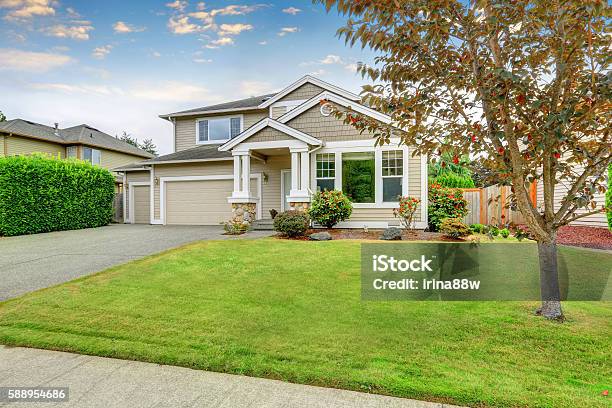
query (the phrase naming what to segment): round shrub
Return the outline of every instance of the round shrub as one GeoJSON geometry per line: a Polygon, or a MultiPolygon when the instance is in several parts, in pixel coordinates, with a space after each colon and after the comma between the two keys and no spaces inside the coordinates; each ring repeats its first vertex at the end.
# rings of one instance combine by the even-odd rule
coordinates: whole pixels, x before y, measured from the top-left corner
{"type": "Polygon", "coordinates": [[[440,228],[440,232],[444,233],[444,234],[453,238],[459,238],[470,235],[471,231],[469,227],[458,218],[447,218],[441,221],[440,228]]]}
{"type": "Polygon", "coordinates": [[[506,228],[502,229],[499,232],[502,238],[508,238],[510,235],[510,231],[506,228]]]}
{"type": "Polygon", "coordinates": [[[475,224],[471,224],[470,226],[470,230],[474,233],[483,233],[483,227],[485,227],[481,224],[477,223],[475,224]]]}
{"type": "Polygon", "coordinates": [[[273,226],[274,226],[274,230],[288,237],[294,237],[304,235],[309,226],[310,220],[307,214],[301,211],[287,211],[278,214],[274,219],[273,226]]]}
{"type": "Polygon", "coordinates": [[[494,226],[490,226],[489,230],[489,234],[494,237],[497,237],[499,235],[500,231],[500,229],[496,226],[492,225],[494,226]]]}
{"type": "Polygon", "coordinates": [[[468,212],[467,203],[461,190],[455,189],[444,188],[439,184],[433,183],[429,186],[428,199],[428,207],[429,229],[432,231],[439,231],[441,221],[447,218],[462,218],[466,216],[468,212]]]}
{"type": "Polygon", "coordinates": [[[310,208],[308,212],[310,216],[315,222],[328,228],[332,228],[336,224],[349,218],[352,212],[352,206],[351,202],[341,191],[335,190],[325,191],[317,192],[313,197],[310,208]]]}

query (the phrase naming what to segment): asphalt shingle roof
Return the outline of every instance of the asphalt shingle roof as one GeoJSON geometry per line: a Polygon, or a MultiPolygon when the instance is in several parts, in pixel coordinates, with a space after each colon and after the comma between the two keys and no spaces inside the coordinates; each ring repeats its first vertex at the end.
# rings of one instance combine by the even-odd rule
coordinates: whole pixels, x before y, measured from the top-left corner
{"type": "Polygon", "coordinates": [[[219,145],[203,145],[173,153],[167,155],[161,156],[139,163],[140,165],[145,164],[153,164],[162,162],[173,161],[192,160],[215,159],[232,159],[232,153],[224,151],[223,152],[218,150],[219,145]]]}
{"type": "Polygon", "coordinates": [[[20,119],[14,119],[0,123],[0,132],[12,133],[24,136],[29,136],[65,145],[76,144],[81,144],[114,150],[146,158],[152,158],[154,155],[127,143],[85,124],[62,129],[56,129],[52,127],[20,119]]]}
{"type": "Polygon", "coordinates": [[[186,115],[190,113],[195,113],[211,111],[231,109],[244,109],[251,108],[256,109],[261,103],[277,94],[275,92],[270,94],[262,95],[239,100],[224,103],[186,110],[172,113],[165,115],[161,115],[162,117],[166,117],[178,115],[186,115]]]}

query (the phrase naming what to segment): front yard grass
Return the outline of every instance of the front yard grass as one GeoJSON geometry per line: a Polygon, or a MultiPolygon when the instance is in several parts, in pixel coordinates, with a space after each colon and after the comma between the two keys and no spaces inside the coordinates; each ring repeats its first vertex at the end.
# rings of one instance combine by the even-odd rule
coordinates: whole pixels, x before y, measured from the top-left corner
{"type": "MultiPolygon", "coordinates": [[[[609,400],[600,393],[611,386],[612,310],[611,302],[565,302],[568,321],[563,324],[552,323],[532,315],[536,302],[363,302],[360,298],[360,244],[355,241],[306,242],[265,239],[261,240],[213,241],[197,243],[113,268],[97,274],[0,304],[0,343],[70,351],[87,354],[138,360],[398,396],[476,406],[609,407],[609,400]]],[[[586,268],[609,268],[612,255],[573,248],[559,248],[586,268]]]]}

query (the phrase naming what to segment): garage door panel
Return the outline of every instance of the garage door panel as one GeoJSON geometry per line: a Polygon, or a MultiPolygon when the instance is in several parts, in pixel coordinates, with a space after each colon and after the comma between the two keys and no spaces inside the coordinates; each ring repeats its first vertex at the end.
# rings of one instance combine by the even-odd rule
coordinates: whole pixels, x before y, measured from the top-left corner
{"type": "MultiPolygon", "coordinates": [[[[169,181],[165,183],[165,202],[166,224],[173,225],[218,225],[229,220],[231,216],[231,206],[226,199],[231,196],[233,189],[233,179],[219,180],[179,181],[169,181]]],[[[258,191],[256,179],[251,179],[251,190],[254,194],[258,191]]]]}

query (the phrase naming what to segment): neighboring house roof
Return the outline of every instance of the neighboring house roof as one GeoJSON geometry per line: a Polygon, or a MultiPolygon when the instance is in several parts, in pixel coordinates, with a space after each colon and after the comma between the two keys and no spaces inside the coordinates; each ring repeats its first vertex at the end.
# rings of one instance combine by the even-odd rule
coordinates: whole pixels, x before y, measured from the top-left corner
{"type": "Polygon", "coordinates": [[[242,110],[248,110],[259,109],[258,107],[261,103],[275,95],[275,93],[251,97],[244,99],[218,104],[206,106],[198,108],[181,111],[162,115],[160,115],[161,118],[168,119],[172,117],[196,115],[196,114],[207,113],[232,112],[242,110]]]}
{"type": "Polygon", "coordinates": [[[62,129],[56,129],[52,127],[21,119],[14,119],[0,123],[0,132],[8,133],[12,133],[16,135],[44,140],[64,145],[81,144],[113,150],[145,158],[152,158],[154,155],[85,124],[62,129]]]}
{"type": "Polygon", "coordinates": [[[117,172],[132,170],[130,171],[143,170],[149,170],[149,169],[142,165],[142,161],[138,162],[132,163],[114,168],[110,169],[117,172]]]}
{"type": "Polygon", "coordinates": [[[203,145],[173,153],[148,160],[138,163],[141,165],[146,165],[150,164],[174,162],[193,161],[203,161],[208,160],[212,161],[219,160],[228,160],[232,159],[232,153],[220,151],[218,149],[219,145],[203,145]]]}

